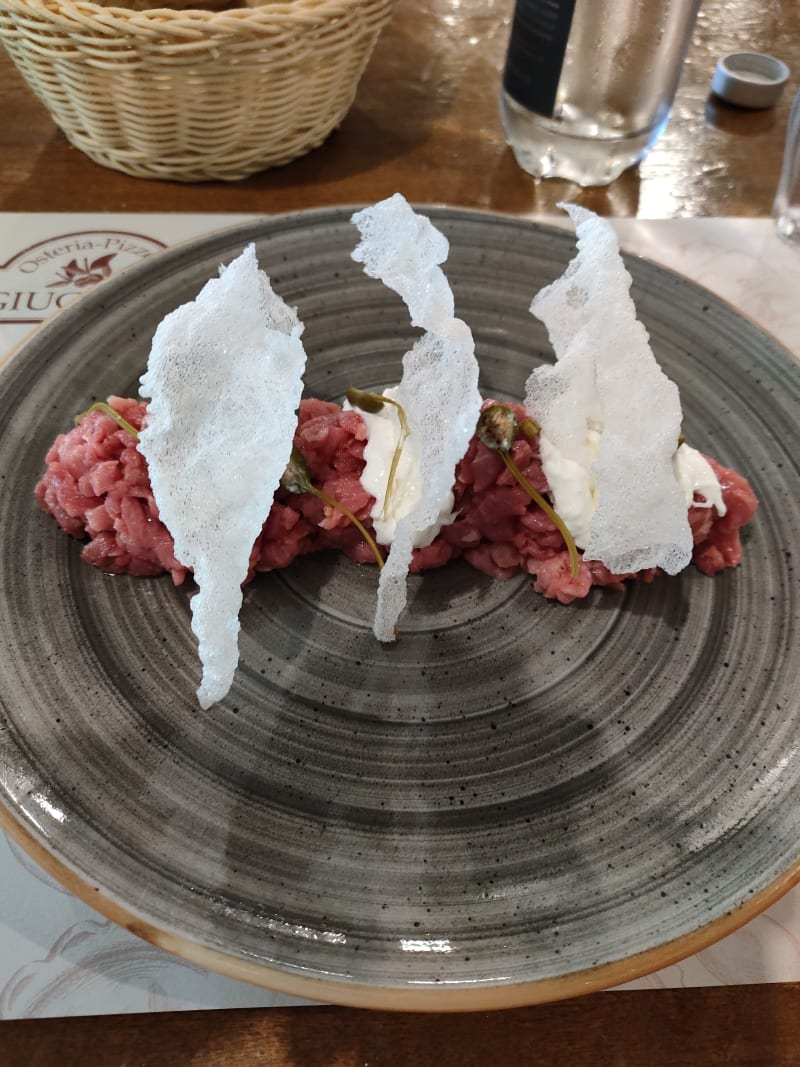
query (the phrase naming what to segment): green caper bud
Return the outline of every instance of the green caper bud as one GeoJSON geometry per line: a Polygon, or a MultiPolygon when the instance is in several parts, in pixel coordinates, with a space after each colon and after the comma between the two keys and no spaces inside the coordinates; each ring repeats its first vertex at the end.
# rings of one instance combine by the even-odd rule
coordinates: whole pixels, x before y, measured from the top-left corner
{"type": "Polygon", "coordinates": [[[482,443],[491,450],[506,452],[510,450],[519,431],[519,421],[513,411],[507,406],[500,404],[494,404],[482,410],[477,425],[477,434],[482,443]]]}
{"type": "Polygon", "coordinates": [[[312,487],[305,461],[299,450],[293,446],[289,462],[280,480],[281,487],[291,493],[296,494],[312,491],[312,487]]]}
{"type": "Polygon", "coordinates": [[[384,403],[384,399],[380,394],[360,389],[354,386],[349,386],[346,392],[347,399],[352,406],[371,414],[375,414],[382,410],[384,403]]]}

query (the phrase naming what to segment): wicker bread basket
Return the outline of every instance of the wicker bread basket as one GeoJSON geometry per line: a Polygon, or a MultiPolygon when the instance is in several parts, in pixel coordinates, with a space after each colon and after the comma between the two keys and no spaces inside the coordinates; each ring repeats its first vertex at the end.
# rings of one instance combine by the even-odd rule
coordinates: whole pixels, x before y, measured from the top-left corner
{"type": "Polygon", "coordinates": [[[0,0],[0,38],[20,71],[72,144],[100,164],[140,177],[196,181],[211,179],[236,180],[268,167],[286,163],[319,145],[346,114],[376,39],[391,10],[391,0],[297,0],[231,8],[229,0],[202,0],[180,9],[181,0],[166,7],[139,0],[124,8],[79,0],[0,0]]]}

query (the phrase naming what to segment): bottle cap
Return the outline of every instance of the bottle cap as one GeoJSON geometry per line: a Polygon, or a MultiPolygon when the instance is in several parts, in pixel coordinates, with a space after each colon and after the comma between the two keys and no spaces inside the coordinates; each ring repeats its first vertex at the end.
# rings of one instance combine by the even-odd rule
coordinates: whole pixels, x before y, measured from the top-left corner
{"type": "Polygon", "coordinates": [[[779,99],[790,72],[786,64],[771,56],[759,53],[737,52],[725,56],[718,61],[711,83],[712,90],[725,101],[746,108],[756,109],[771,107],[779,99]]]}

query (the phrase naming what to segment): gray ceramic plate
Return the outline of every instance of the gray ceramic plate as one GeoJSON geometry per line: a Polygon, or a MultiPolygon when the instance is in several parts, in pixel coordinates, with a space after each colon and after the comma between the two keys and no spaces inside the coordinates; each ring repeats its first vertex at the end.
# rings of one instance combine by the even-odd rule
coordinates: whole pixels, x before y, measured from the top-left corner
{"type": "MultiPolygon", "coordinates": [[[[193,700],[199,672],[188,624],[189,591],[162,581],[107,577],[79,561],[79,547],[38,510],[31,496],[48,444],[92,398],[135,391],[156,323],[253,238],[278,291],[302,313],[309,357],[307,393],[336,399],[349,382],[372,388],[394,381],[412,334],[400,300],[364,275],[348,258],[357,236],[343,210],[271,219],[160,255],[88,295],[37,334],[0,377],[1,542],[0,773],[8,829],[76,892],[144,937],[230,974],[296,994],[354,1004],[437,1009],[490,1007],[536,1001],[609,985],[673,961],[731,930],[787,889],[800,876],[797,578],[792,558],[800,542],[800,373],[788,353],[729,307],[682,278],[646,262],[631,260],[637,302],[661,363],[682,389],[689,440],[750,477],[762,501],[739,569],[710,580],[693,571],[565,607],[540,600],[524,578],[496,584],[461,564],[411,579],[411,606],[396,647],[380,647],[370,633],[376,572],[327,555],[260,578],[245,591],[240,669],[227,702],[203,714],[193,700]]],[[[548,357],[545,334],[526,311],[533,292],[559,274],[574,250],[571,235],[506,218],[439,210],[430,213],[452,241],[448,266],[459,311],[475,330],[485,393],[519,398],[531,363],[548,357]]]]}

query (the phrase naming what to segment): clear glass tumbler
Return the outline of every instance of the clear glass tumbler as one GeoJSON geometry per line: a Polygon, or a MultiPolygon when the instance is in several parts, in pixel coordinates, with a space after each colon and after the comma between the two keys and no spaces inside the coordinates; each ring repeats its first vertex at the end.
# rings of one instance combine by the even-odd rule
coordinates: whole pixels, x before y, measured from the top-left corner
{"type": "Polygon", "coordinates": [[[522,169],[537,177],[563,177],[584,186],[608,184],[647,153],[666,126],[701,0],[517,0],[503,78],[501,110],[507,138],[522,169]]]}
{"type": "Polygon", "coordinates": [[[800,90],[794,99],[789,116],[783,165],[773,207],[773,214],[779,234],[788,240],[800,243],[800,90]]]}

